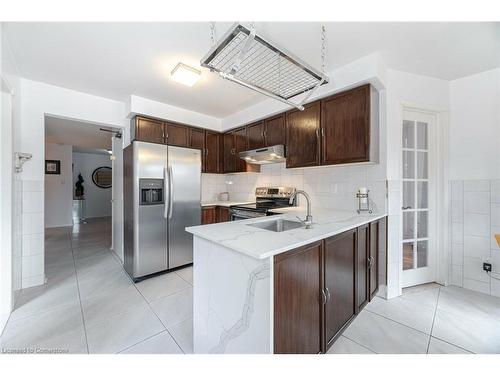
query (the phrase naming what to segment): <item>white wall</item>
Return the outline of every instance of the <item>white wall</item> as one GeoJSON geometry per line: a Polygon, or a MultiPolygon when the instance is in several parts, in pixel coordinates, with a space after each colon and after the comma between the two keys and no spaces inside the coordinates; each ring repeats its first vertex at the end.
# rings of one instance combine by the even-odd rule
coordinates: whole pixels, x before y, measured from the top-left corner
{"type": "Polygon", "coordinates": [[[450,81],[450,147],[449,151],[450,169],[450,210],[451,284],[500,297],[500,253],[500,249],[493,235],[500,234],[500,68],[450,81]],[[481,269],[484,261],[492,263],[493,278],[481,269]]]}
{"type": "MultiPolygon", "coordinates": [[[[132,95],[128,104],[127,112],[129,112],[129,118],[137,114],[141,114],[182,123],[218,131],[221,131],[221,120],[218,118],[199,113],[193,111],[163,103],[133,95],[132,95]]],[[[126,145],[129,142],[125,142],[126,145]]]]}
{"type": "Polygon", "coordinates": [[[73,159],[72,154],[72,146],[46,143],[45,146],[45,160],[60,160],[61,164],[61,174],[57,175],[45,174],[45,192],[44,196],[45,206],[44,214],[45,222],[45,228],[73,226],[72,215],[72,202],[73,198],[72,187],[73,183],[72,168],[73,159]]]}
{"type": "MultiPolygon", "coordinates": [[[[449,99],[449,81],[388,69],[386,73],[387,88],[385,93],[386,99],[386,119],[387,123],[386,136],[388,200],[388,251],[387,255],[388,275],[387,296],[391,298],[400,295],[402,291],[401,285],[402,279],[402,260],[401,243],[402,239],[401,218],[402,196],[401,188],[402,126],[403,107],[408,106],[421,109],[439,112],[439,125],[445,133],[448,123],[447,115],[449,99]]],[[[443,237],[437,247],[440,261],[437,279],[443,282],[447,282],[449,264],[447,257],[447,238],[443,237]]],[[[442,231],[446,232],[446,222],[442,231]]],[[[442,162],[446,161],[444,156],[442,162]]]]}
{"type": "Polygon", "coordinates": [[[455,180],[478,179],[489,179],[500,178],[500,69],[495,69],[459,79],[450,82],[450,179],[455,180]]]}
{"type": "Polygon", "coordinates": [[[0,237],[0,262],[2,266],[0,285],[0,331],[1,333],[12,308],[20,291],[22,276],[21,268],[22,258],[22,251],[21,232],[22,228],[21,211],[22,184],[17,174],[13,175],[12,156],[14,152],[19,151],[20,131],[20,83],[19,74],[14,57],[4,33],[3,22],[0,26],[0,82],[2,94],[1,117],[0,155],[1,165],[1,178],[2,184],[0,200],[0,211],[1,215],[0,226],[2,230],[0,237]]]}
{"type": "MultiPolygon", "coordinates": [[[[20,87],[22,94],[20,98],[20,113],[21,117],[20,130],[20,150],[33,154],[33,159],[25,164],[23,173],[21,175],[23,190],[23,194],[28,194],[34,191],[40,193],[43,201],[45,146],[43,141],[45,134],[45,115],[61,117],[127,129],[129,122],[126,118],[125,103],[104,98],[21,78],[20,87]]],[[[30,243],[32,236],[44,234],[44,207],[36,204],[36,200],[31,201],[23,197],[22,216],[23,227],[22,232],[22,243],[30,243]]],[[[22,276],[22,288],[43,284],[44,280],[44,246],[42,242],[41,247],[35,254],[23,255],[22,276]]]]}
{"type": "Polygon", "coordinates": [[[104,166],[111,167],[112,165],[109,155],[94,154],[86,153],[73,153],[73,162],[74,166],[73,179],[73,187],[77,180],[78,174],[81,174],[84,180],[83,184],[85,199],[84,203],[85,217],[87,218],[111,216],[111,207],[112,189],[110,188],[106,189],[100,188],[93,183],[92,178],[92,174],[95,169],[104,166]]]}

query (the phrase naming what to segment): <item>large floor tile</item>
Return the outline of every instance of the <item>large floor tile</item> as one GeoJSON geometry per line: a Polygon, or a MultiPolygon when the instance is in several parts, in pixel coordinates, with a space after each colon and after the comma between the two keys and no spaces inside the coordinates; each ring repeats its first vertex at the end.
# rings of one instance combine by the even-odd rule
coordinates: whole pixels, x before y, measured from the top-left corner
{"type": "Polygon", "coordinates": [[[189,267],[183,268],[175,272],[183,279],[192,285],[193,285],[193,266],[191,266],[189,267]]]}
{"type": "Polygon", "coordinates": [[[462,315],[451,313],[438,308],[432,333],[432,336],[475,353],[485,354],[500,353],[500,325],[498,320],[489,318],[481,318],[479,319],[475,317],[467,318],[462,315]]]}
{"type": "Polygon", "coordinates": [[[440,294],[440,286],[436,286],[436,284],[425,284],[425,286],[420,288],[416,287],[410,288],[404,290],[402,295],[397,298],[408,300],[413,302],[419,305],[427,307],[431,309],[435,309],[438,302],[438,298],[440,294]]]}
{"type": "Polygon", "coordinates": [[[423,304],[420,304],[410,299],[400,298],[396,298],[388,300],[378,297],[376,297],[365,307],[367,310],[385,317],[420,331],[427,334],[430,334],[432,327],[434,317],[435,309],[423,304]]]}
{"type": "Polygon", "coordinates": [[[193,354],[193,319],[189,318],[182,322],[170,327],[169,330],[175,340],[180,346],[182,350],[185,354],[193,354]]]}
{"type": "Polygon", "coordinates": [[[183,352],[168,332],[164,331],[133,346],[119,353],[126,354],[182,354],[183,352]]]}
{"type": "Polygon", "coordinates": [[[178,292],[182,290],[187,288],[191,288],[191,284],[190,284],[174,272],[161,275],[147,279],[136,284],[136,285],[139,290],[149,302],[157,300],[161,298],[178,292]]]}
{"type": "Polygon", "coordinates": [[[82,276],[77,272],[80,295],[82,299],[88,299],[102,294],[115,293],[121,290],[128,288],[132,285],[132,282],[123,269],[119,268],[113,268],[105,273],[99,272],[88,273],[82,276]]]}
{"type": "Polygon", "coordinates": [[[108,292],[98,293],[92,297],[87,299],[82,299],[81,303],[86,325],[92,325],[105,320],[114,315],[119,314],[133,307],[143,305],[147,305],[147,303],[142,296],[132,284],[127,287],[120,288],[117,290],[113,290],[108,292]]]}
{"type": "Polygon", "coordinates": [[[465,350],[454,345],[448,343],[444,341],[431,337],[431,339],[429,345],[428,354],[471,354],[471,352],[465,350]]]}
{"type": "Polygon", "coordinates": [[[179,292],[152,302],[151,306],[162,322],[167,328],[182,322],[188,318],[192,317],[193,301],[192,287],[179,292]]]}
{"type": "Polygon", "coordinates": [[[375,354],[374,352],[360,345],[348,338],[344,336],[340,336],[328,351],[327,354],[375,354]]]}
{"type": "Polygon", "coordinates": [[[18,349],[26,348],[37,349],[58,349],[63,352],[74,353],[87,353],[87,348],[85,338],[85,334],[80,306],[57,308],[25,318],[9,322],[1,338],[1,348],[18,349]]]}
{"type": "Polygon", "coordinates": [[[429,337],[428,335],[365,310],[363,310],[351,324],[344,333],[345,336],[377,353],[394,354],[407,353],[412,354],[426,353],[429,337]]]}
{"type": "Polygon", "coordinates": [[[86,325],[87,331],[87,338],[90,353],[117,353],[154,335],[161,332],[165,329],[151,309],[146,305],[141,305],[130,309],[120,314],[107,317],[99,323],[90,325],[86,325]]]}
{"type": "Polygon", "coordinates": [[[14,320],[38,314],[50,310],[62,307],[79,306],[79,298],[76,277],[73,275],[66,278],[50,280],[47,284],[22,290],[20,295],[17,300],[15,308],[11,315],[11,320],[14,320]]]}
{"type": "Polygon", "coordinates": [[[110,255],[111,253],[109,247],[107,247],[99,245],[92,245],[90,246],[85,246],[78,248],[73,249],[73,252],[75,260],[85,259],[88,258],[98,256],[106,255],[110,255]]]}
{"type": "Polygon", "coordinates": [[[457,287],[452,286],[448,287],[443,287],[440,294],[438,308],[443,311],[445,311],[462,316],[465,318],[477,320],[486,319],[497,319],[500,326],[500,298],[493,297],[485,294],[457,287]]]}

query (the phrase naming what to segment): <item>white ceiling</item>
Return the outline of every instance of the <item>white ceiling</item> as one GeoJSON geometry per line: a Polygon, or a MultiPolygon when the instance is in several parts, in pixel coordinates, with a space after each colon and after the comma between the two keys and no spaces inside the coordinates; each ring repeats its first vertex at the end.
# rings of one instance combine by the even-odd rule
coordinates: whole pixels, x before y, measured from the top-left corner
{"type": "MultiPolygon", "coordinates": [[[[210,47],[209,23],[78,23],[6,23],[5,29],[22,75],[27,78],[123,101],[131,95],[138,95],[216,117],[224,117],[265,99],[262,95],[223,80],[204,68],[201,80],[194,87],[189,88],[169,80],[169,73],[179,61],[196,66],[210,47]]],[[[337,23],[327,23],[327,71],[373,52],[379,51],[388,68],[450,80],[500,66],[500,23],[337,23]]],[[[261,33],[315,67],[320,68],[320,23],[263,22],[256,24],[257,32],[261,33]]],[[[216,23],[217,36],[221,36],[232,23],[216,23]]]]}
{"type": "Polygon", "coordinates": [[[45,139],[47,143],[74,145],[73,150],[76,152],[99,153],[104,153],[112,147],[111,143],[112,133],[100,131],[99,128],[114,130],[111,128],[78,121],[59,118],[46,116],[45,119],[45,139]]]}

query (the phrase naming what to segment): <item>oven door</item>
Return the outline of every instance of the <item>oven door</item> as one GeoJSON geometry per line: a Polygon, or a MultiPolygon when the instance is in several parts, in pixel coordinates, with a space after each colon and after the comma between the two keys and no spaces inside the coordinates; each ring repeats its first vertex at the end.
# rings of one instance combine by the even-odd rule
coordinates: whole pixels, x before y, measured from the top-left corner
{"type": "Polygon", "coordinates": [[[230,208],[230,220],[233,221],[242,220],[266,216],[266,212],[260,212],[248,210],[244,210],[235,208],[230,208]]]}

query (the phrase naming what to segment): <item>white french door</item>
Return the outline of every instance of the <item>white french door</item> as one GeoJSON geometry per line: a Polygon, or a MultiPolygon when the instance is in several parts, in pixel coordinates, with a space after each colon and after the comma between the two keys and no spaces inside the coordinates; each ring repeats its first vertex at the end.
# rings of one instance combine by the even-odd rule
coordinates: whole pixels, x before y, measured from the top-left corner
{"type": "Polygon", "coordinates": [[[410,110],[405,110],[403,114],[402,149],[402,226],[402,287],[406,287],[436,281],[436,262],[437,257],[436,240],[436,163],[435,159],[436,141],[436,116],[429,113],[410,110]]]}

